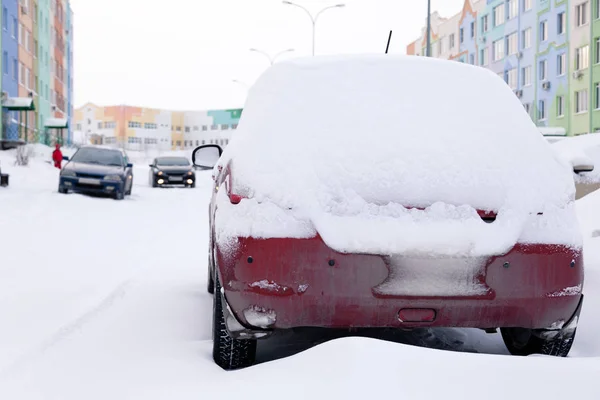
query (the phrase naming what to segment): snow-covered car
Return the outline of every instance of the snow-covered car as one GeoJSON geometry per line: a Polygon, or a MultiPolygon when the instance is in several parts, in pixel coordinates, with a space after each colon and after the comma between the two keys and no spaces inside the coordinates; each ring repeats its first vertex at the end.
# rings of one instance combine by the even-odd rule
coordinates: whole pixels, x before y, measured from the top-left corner
{"type": "Polygon", "coordinates": [[[152,187],[161,187],[173,185],[183,185],[186,187],[195,188],[196,178],[193,167],[188,158],[180,156],[164,156],[155,158],[149,166],[150,167],[149,178],[149,185],[152,187]]]}
{"type": "Polygon", "coordinates": [[[301,59],[275,64],[252,87],[235,137],[223,154],[218,146],[201,146],[193,151],[193,164],[213,168],[214,188],[210,207],[209,292],[214,292],[213,360],[224,369],[235,369],[253,364],[258,339],[267,337],[274,331],[299,327],[362,328],[472,327],[501,333],[509,351],[515,355],[543,354],[566,357],[572,345],[583,300],[582,239],[575,211],[575,188],[571,173],[550,148],[508,86],[496,74],[479,67],[436,59],[387,55],[301,59]]]}
{"type": "Polygon", "coordinates": [[[107,195],[119,200],[132,193],[133,181],[133,166],[129,161],[127,154],[121,149],[106,148],[99,146],[85,146],[78,149],[71,158],[63,157],[68,162],[62,169],[60,174],[58,192],[65,194],[70,192],[107,195]]]}
{"type": "Polygon", "coordinates": [[[549,140],[551,146],[566,163],[568,167],[573,169],[573,175],[576,187],[576,199],[581,198],[599,189],[600,189],[600,132],[572,137],[565,137],[559,140],[553,141],[549,140]]]}

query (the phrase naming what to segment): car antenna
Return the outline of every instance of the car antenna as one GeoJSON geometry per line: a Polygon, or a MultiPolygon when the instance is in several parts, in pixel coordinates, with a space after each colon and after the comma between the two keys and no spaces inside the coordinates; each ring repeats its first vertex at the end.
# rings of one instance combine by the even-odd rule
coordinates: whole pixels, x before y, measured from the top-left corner
{"type": "Polygon", "coordinates": [[[388,39],[385,53],[388,54],[390,44],[392,36],[392,31],[391,29],[389,35],[388,39]]]}

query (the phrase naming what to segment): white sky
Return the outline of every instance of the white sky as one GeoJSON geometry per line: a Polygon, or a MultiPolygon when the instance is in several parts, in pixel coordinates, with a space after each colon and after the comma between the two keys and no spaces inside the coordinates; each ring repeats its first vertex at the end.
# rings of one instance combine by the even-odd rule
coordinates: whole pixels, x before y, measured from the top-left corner
{"type": "MultiPolygon", "coordinates": [[[[71,0],[74,17],[75,107],[89,101],[102,105],[124,104],[179,110],[232,108],[243,106],[246,90],[243,85],[232,83],[233,78],[251,85],[270,64],[265,57],[248,50],[253,47],[272,54],[291,47],[296,50],[279,58],[309,56],[311,51],[312,25],[308,17],[301,9],[283,4],[279,0],[71,0]]],[[[325,6],[345,2],[346,8],[329,10],[322,14],[317,23],[317,54],[384,53],[389,30],[394,30],[390,52],[404,54],[406,45],[417,38],[426,20],[427,0],[296,0],[315,13],[325,6]]],[[[442,16],[449,16],[462,10],[463,0],[432,0],[432,11],[438,10],[442,16]]]]}

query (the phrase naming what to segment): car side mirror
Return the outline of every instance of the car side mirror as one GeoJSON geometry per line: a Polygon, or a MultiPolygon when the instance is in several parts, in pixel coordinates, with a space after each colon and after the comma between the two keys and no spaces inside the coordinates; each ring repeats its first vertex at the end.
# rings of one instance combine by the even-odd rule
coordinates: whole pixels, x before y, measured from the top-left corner
{"type": "Polygon", "coordinates": [[[65,161],[69,161],[69,157],[67,156],[63,156],[63,160],[65,161]]]}
{"type": "Polygon", "coordinates": [[[192,161],[193,165],[197,167],[208,168],[214,168],[220,158],[222,154],[222,148],[218,145],[212,144],[197,147],[192,154],[192,161]]]}
{"type": "Polygon", "coordinates": [[[154,165],[153,164],[149,164],[149,167],[154,168],[154,165]]]}
{"type": "Polygon", "coordinates": [[[133,168],[133,164],[132,163],[128,163],[127,166],[127,168],[133,168]]]}
{"type": "Polygon", "coordinates": [[[594,165],[590,164],[577,164],[573,166],[573,171],[577,174],[579,174],[585,172],[592,172],[594,169],[594,165]]]}

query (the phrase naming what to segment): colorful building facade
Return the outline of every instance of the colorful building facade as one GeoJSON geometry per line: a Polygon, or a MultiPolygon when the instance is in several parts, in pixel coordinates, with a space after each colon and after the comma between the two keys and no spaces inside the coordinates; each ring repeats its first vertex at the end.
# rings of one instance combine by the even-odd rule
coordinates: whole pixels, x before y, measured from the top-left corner
{"type": "MultiPolygon", "coordinates": [[[[600,0],[465,0],[462,11],[450,19],[440,17],[438,13],[433,13],[431,34],[432,56],[477,65],[491,70],[503,78],[519,98],[534,122],[539,126],[570,135],[576,135],[600,131],[600,0]]],[[[418,40],[408,45],[406,54],[425,56],[426,52],[427,33],[424,27],[418,40]]]]}
{"type": "Polygon", "coordinates": [[[75,110],[74,115],[75,135],[79,144],[91,143],[95,144],[112,145],[129,150],[137,150],[142,151],[150,149],[165,150],[190,149],[203,144],[217,144],[223,147],[227,146],[234,132],[237,128],[243,109],[199,111],[175,111],[126,106],[114,106],[102,107],[89,103],[75,110]]]}
{"type": "Polygon", "coordinates": [[[56,132],[56,127],[64,127],[60,132],[60,140],[67,143],[71,140],[73,109],[73,59],[72,52],[73,30],[73,16],[69,0],[2,0],[1,14],[2,26],[1,54],[2,60],[2,122],[0,140],[22,140],[28,142],[51,142],[58,139],[56,132]],[[30,110],[14,111],[8,104],[22,104],[22,99],[33,99],[33,105],[30,110]]]}

